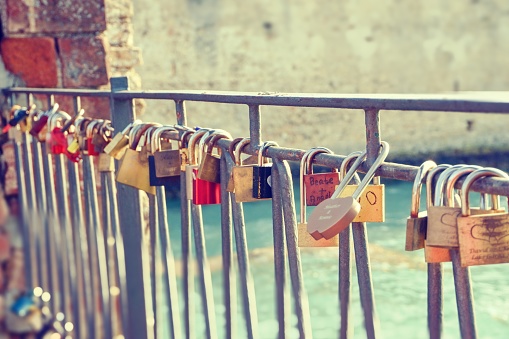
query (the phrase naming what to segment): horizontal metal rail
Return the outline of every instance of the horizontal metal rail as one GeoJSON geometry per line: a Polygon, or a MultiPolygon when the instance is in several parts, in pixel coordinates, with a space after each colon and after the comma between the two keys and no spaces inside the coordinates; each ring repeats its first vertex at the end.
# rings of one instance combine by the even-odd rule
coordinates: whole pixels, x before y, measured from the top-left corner
{"type": "Polygon", "coordinates": [[[393,110],[410,111],[431,111],[477,113],[509,113],[509,92],[463,92],[439,94],[336,94],[311,93],[300,94],[269,92],[245,92],[211,91],[135,91],[130,90],[113,92],[106,90],[78,89],[52,89],[30,88],[7,88],[2,91],[6,94],[36,94],[95,97],[105,97],[119,99],[152,99],[182,101],[195,101],[234,104],[278,106],[313,107],[329,108],[393,110]]]}

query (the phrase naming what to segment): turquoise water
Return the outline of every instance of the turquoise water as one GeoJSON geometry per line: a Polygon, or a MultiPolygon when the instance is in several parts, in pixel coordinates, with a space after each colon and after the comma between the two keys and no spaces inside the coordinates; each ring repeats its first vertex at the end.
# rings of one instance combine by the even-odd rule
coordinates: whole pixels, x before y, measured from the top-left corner
{"type": "MultiPolygon", "coordinates": [[[[406,219],[409,215],[411,183],[391,181],[386,183],[386,223],[368,225],[369,246],[376,306],[381,336],[385,338],[427,338],[427,297],[426,286],[427,282],[426,267],[422,251],[410,252],[404,251],[406,219]]],[[[260,338],[275,338],[277,333],[275,310],[274,270],[272,254],[272,225],[270,200],[244,204],[247,237],[255,286],[259,324],[260,338]]],[[[339,310],[337,293],[338,275],[338,249],[302,249],[301,254],[305,287],[308,293],[314,338],[337,338],[339,329],[339,310]]],[[[480,338],[509,338],[509,264],[471,267],[478,332],[480,338]]],[[[207,252],[211,264],[218,332],[220,337],[224,337],[224,308],[222,304],[222,296],[220,264],[221,243],[219,206],[203,206],[203,215],[207,252]]],[[[451,264],[447,262],[444,266],[444,338],[460,338],[459,332],[451,264]]],[[[352,268],[351,312],[355,338],[365,338],[355,267],[352,268]]],[[[178,200],[168,200],[168,207],[173,250],[176,258],[180,256],[180,208],[178,200]]],[[[238,320],[237,325],[239,338],[245,337],[245,325],[243,321],[240,294],[237,308],[238,320]]],[[[197,338],[204,337],[204,323],[202,314],[197,314],[195,326],[197,338]]],[[[298,338],[298,333],[295,328],[296,320],[294,316],[288,322],[288,338],[298,338]]],[[[196,291],[197,312],[200,312],[199,295],[196,291]]],[[[198,283],[197,279],[195,286],[197,292],[198,283]]]]}

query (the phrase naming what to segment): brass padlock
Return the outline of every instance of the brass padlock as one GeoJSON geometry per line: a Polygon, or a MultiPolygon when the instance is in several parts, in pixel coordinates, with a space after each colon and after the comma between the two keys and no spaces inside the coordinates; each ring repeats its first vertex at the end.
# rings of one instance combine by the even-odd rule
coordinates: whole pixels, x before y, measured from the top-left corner
{"type": "Polygon", "coordinates": [[[100,124],[98,125],[92,136],[91,142],[93,146],[96,153],[102,153],[106,145],[111,141],[113,128],[112,130],[111,123],[109,120],[105,120],[100,124]]]}
{"type": "Polygon", "coordinates": [[[428,172],[436,167],[438,165],[434,162],[429,160],[422,163],[415,177],[412,190],[410,215],[407,219],[405,249],[407,251],[415,251],[424,248],[424,242],[426,237],[427,221],[427,211],[419,212],[422,183],[428,172]]]}
{"type": "MultiPolygon", "coordinates": [[[[385,185],[381,184],[369,184],[358,198],[358,201],[360,205],[360,210],[358,214],[352,222],[385,222],[385,185]]],[[[341,198],[352,196],[357,189],[359,185],[352,185],[348,184],[339,196],[341,198]]],[[[340,181],[346,176],[346,167],[341,165],[340,181]]]]}
{"type": "Polygon", "coordinates": [[[128,124],[122,132],[116,134],[108,145],[104,147],[104,152],[108,154],[118,160],[122,159],[125,153],[128,148],[129,143],[129,139],[128,135],[132,128],[142,122],[140,120],[136,120],[129,124],[128,124]]]}
{"type": "MultiPolygon", "coordinates": [[[[238,145],[242,140],[246,140],[247,143],[249,143],[250,138],[244,138],[240,137],[235,139],[230,143],[229,148],[229,153],[235,164],[240,163],[244,166],[247,165],[253,165],[258,162],[257,157],[253,155],[249,155],[246,159],[242,160],[242,153],[239,153],[241,157],[237,163],[236,159],[235,151],[238,145]]],[[[227,191],[232,193],[235,191],[234,176],[234,172],[232,168],[227,186],[227,191]]],[[[252,190],[252,186],[251,188],[250,190],[252,190]]],[[[244,145],[242,148],[243,149],[244,145]]]]}
{"type": "Polygon", "coordinates": [[[330,198],[339,184],[339,172],[334,168],[332,172],[318,173],[313,173],[313,164],[312,166],[313,159],[316,154],[323,153],[332,154],[332,151],[326,148],[321,147],[311,149],[318,152],[313,152],[307,157],[307,161],[303,168],[301,161],[301,173],[303,170],[303,179],[306,203],[307,206],[315,206],[324,200],[330,198]]]}
{"type": "Polygon", "coordinates": [[[250,202],[258,200],[253,198],[252,194],[253,180],[253,165],[247,165],[243,164],[241,156],[242,156],[242,149],[250,143],[250,138],[243,138],[237,145],[234,151],[235,165],[232,169],[232,173],[233,179],[235,199],[237,203],[246,202],[250,202]]]}
{"type": "Polygon", "coordinates": [[[305,184],[305,174],[308,170],[308,165],[311,164],[311,158],[320,153],[332,153],[327,148],[312,148],[303,155],[300,165],[300,221],[298,225],[298,247],[337,247],[339,244],[339,235],[336,236],[329,239],[324,238],[317,240],[309,234],[307,228],[306,213],[307,201],[306,197],[308,196],[307,191],[308,188],[305,184]]]}
{"type": "MultiPolygon", "coordinates": [[[[450,250],[447,248],[437,247],[433,246],[429,246],[425,240],[424,245],[424,252],[425,262],[430,264],[447,262],[451,262],[450,250]]],[[[445,164],[441,164],[436,167],[428,172],[426,179],[426,207],[428,212],[431,205],[432,206],[434,202],[434,187],[433,180],[436,175],[446,169],[451,167],[451,165],[445,164]]],[[[426,235],[427,233],[427,226],[428,222],[426,219],[426,235]]]]}
{"type": "Polygon", "coordinates": [[[170,142],[162,143],[162,133],[169,131],[177,131],[171,126],[164,126],[156,129],[153,134],[151,142],[151,151],[152,155],[149,156],[150,178],[151,184],[152,186],[171,185],[175,181],[170,177],[179,176],[180,174],[181,162],[179,149],[173,149],[170,142]]]}
{"type": "Polygon", "coordinates": [[[461,213],[461,207],[455,207],[454,192],[454,183],[462,176],[472,172],[480,167],[477,166],[457,165],[445,170],[440,174],[435,191],[435,200],[434,205],[430,206],[428,210],[428,225],[426,241],[429,246],[434,246],[452,248],[457,248],[459,245],[458,240],[457,219],[461,213]],[[445,196],[445,206],[443,205],[445,196]]]}
{"type": "Polygon", "coordinates": [[[109,155],[105,153],[100,153],[98,157],[98,171],[101,172],[113,172],[115,167],[114,166],[114,158],[109,155]]]}
{"type": "Polygon", "coordinates": [[[373,164],[367,172],[362,181],[352,195],[347,197],[338,197],[343,191],[356,172],[357,169],[364,160],[367,154],[365,150],[357,159],[350,170],[341,179],[338,187],[330,199],[326,199],[314,209],[309,219],[308,226],[308,232],[316,239],[324,238],[329,239],[338,234],[350,225],[351,222],[354,222],[361,209],[361,206],[358,200],[365,191],[369,183],[373,178],[376,172],[388,155],[390,148],[388,142],[382,141],[380,147],[380,152],[373,164]]]}
{"type": "Polygon", "coordinates": [[[461,201],[462,205],[461,214],[457,221],[458,227],[458,235],[461,267],[479,265],[509,263],[509,215],[502,209],[498,205],[498,200],[494,199],[492,206],[492,210],[498,211],[488,215],[471,215],[471,210],[469,206],[469,190],[474,181],[480,178],[490,176],[500,177],[505,179],[509,179],[508,174],[500,170],[493,168],[484,168],[472,172],[465,180],[461,189],[461,201]]]}
{"type": "Polygon", "coordinates": [[[207,137],[203,137],[200,141],[201,145],[201,140],[205,140],[201,149],[201,153],[204,154],[199,165],[197,176],[199,179],[209,181],[209,182],[220,183],[220,162],[221,164],[220,156],[220,152],[218,147],[218,156],[212,154],[213,149],[218,140],[224,138],[231,139],[231,135],[219,132],[214,132],[211,136],[207,137]]]}
{"type": "Polygon", "coordinates": [[[125,153],[116,176],[117,182],[142,190],[150,194],[155,195],[156,191],[155,187],[150,186],[149,173],[148,159],[145,157],[137,150],[138,144],[146,139],[145,132],[152,126],[149,124],[144,124],[140,125],[136,125],[130,132],[129,140],[128,144],[129,146],[125,153]]]}
{"type": "Polygon", "coordinates": [[[187,146],[189,141],[189,138],[196,132],[194,131],[186,131],[182,133],[182,134],[179,141],[179,150],[181,169],[180,167],[181,172],[185,172],[186,171],[186,167],[190,164],[189,155],[189,150],[187,146]]]}
{"type": "Polygon", "coordinates": [[[75,122],[75,129],[76,129],[75,133],[78,143],[78,145],[83,155],[84,154],[88,154],[88,150],[87,139],[86,137],[88,124],[93,120],[89,118],[80,118],[82,119],[77,119],[75,122]]]}

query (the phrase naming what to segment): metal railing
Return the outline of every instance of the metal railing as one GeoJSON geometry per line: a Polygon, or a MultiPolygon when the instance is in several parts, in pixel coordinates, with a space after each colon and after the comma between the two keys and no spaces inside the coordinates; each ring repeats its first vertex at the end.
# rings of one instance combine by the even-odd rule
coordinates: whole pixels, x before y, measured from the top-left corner
{"type": "MultiPolygon", "coordinates": [[[[191,248],[193,235],[199,271],[199,281],[207,338],[217,337],[215,316],[200,206],[192,204],[181,195],[181,256],[183,271],[182,292],[184,303],[183,312],[178,308],[175,271],[168,230],[164,189],[158,186],[156,196],[149,197],[150,217],[150,245],[145,243],[142,195],[138,189],[115,183],[113,173],[101,173],[101,208],[98,204],[93,164],[86,155],[81,165],[66,160],[61,156],[50,156],[42,145],[26,133],[16,147],[20,201],[24,208],[25,246],[30,286],[52,287],[53,311],[65,314],[75,326],[71,331],[77,337],[111,337],[119,333],[128,338],[153,338],[161,335],[153,328],[164,320],[157,318],[156,258],[163,260],[167,275],[164,287],[169,299],[171,319],[170,333],[172,337],[199,337],[194,331],[194,273],[192,267],[191,248]],[[113,299],[112,286],[120,290],[120,299],[113,299]],[[79,171],[83,171],[84,191],[80,190],[79,171]],[[40,219],[44,224],[41,229],[30,226],[40,219]],[[115,261],[113,274],[105,264],[115,261]],[[116,322],[111,321],[114,316],[123,329],[114,329],[116,322]],[[50,164],[55,158],[55,172],[50,164]],[[113,238],[114,248],[107,244],[113,238]],[[59,233],[51,229],[57,224],[59,233]],[[96,302],[102,303],[98,313],[96,302]]],[[[260,106],[288,106],[362,109],[365,113],[367,158],[359,170],[365,174],[378,156],[381,141],[380,110],[444,111],[457,112],[509,113],[509,96],[505,93],[466,93],[443,95],[346,95],[172,91],[129,91],[127,78],[112,78],[110,90],[7,88],[3,92],[15,102],[15,96],[26,95],[27,104],[32,103],[34,94],[47,95],[49,108],[55,95],[73,96],[75,115],[79,112],[79,97],[102,97],[111,99],[111,122],[116,131],[121,131],[136,118],[132,99],[151,99],[175,101],[177,125],[187,126],[186,101],[197,101],[247,105],[250,143],[242,152],[256,155],[262,143],[262,129],[260,106]]],[[[284,289],[288,264],[300,337],[312,337],[306,294],[303,287],[300,254],[295,238],[296,223],[292,178],[287,161],[300,161],[306,150],[274,146],[263,154],[273,159],[273,202],[272,206],[277,315],[280,339],[286,337],[288,309],[284,289]]],[[[250,338],[258,337],[256,306],[250,269],[242,203],[236,203],[234,195],[226,191],[226,183],[234,163],[230,157],[223,156],[221,162],[222,194],[221,213],[223,298],[226,337],[235,337],[236,297],[233,246],[235,241],[246,330],[250,338]]],[[[352,232],[366,332],[369,338],[377,337],[377,325],[365,223],[352,223],[352,232]]],[[[351,336],[351,325],[348,319],[350,286],[350,228],[340,234],[340,269],[342,273],[338,294],[341,302],[341,338],[351,336]]],[[[376,172],[378,177],[407,181],[414,181],[418,167],[386,162],[376,172]]],[[[478,192],[509,196],[509,180],[486,177],[476,181],[471,189],[478,192]]],[[[339,169],[345,155],[317,154],[313,163],[339,169]]],[[[226,154],[231,141],[221,138],[217,144],[226,154]]],[[[186,185],[185,172],[181,172],[181,189],[186,185]]],[[[170,136],[178,141],[183,133],[175,133],[170,136]]],[[[454,187],[460,188],[463,182],[460,178],[454,187]]]]}

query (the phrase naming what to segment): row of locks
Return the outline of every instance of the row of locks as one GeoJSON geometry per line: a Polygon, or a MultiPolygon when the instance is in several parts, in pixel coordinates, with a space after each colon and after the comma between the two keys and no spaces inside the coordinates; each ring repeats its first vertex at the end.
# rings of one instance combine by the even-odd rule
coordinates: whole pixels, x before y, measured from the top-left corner
{"type": "MultiPolygon", "coordinates": [[[[216,129],[192,128],[180,125],[164,126],[159,124],[134,121],[123,130],[115,134],[110,121],[85,118],[82,111],[72,117],[55,106],[45,112],[29,108],[13,107],[11,120],[5,130],[17,126],[13,131],[27,132],[44,144],[49,154],[64,155],[72,162],[87,162],[87,168],[92,168],[90,159],[97,157],[98,169],[102,174],[107,173],[118,182],[158,196],[164,187],[180,185],[179,177],[183,174],[186,180],[180,192],[195,206],[221,204],[222,188],[230,192],[232,201],[238,203],[254,202],[272,198],[272,176],[278,169],[279,157],[274,157],[275,167],[270,161],[271,148],[278,148],[277,143],[269,141],[261,144],[251,156],[245,151],[250,144],[250,138],[233,138],[228,132],[216,129]],[[225,176],[225,157],[235,164],[225,176]],[[114,159],[119,160],[116,171],[114,159]]],[[[507,174],[497,169],[466,165],[438,165],[429,160],[420,166],[414,181],[411,212],[407,222],[405,248],[409,251],[424,250],[425,259],[428,264],[430,286],[441,286],[441,275],[433,274],[443,262],[453,261],[458,299],[467,300],[467,306],[459,310],[462,335],[475,332],[474,318],[468,318],[468,314],[473,314],[468,288],[458,292],[461,287],[469,286],[468,266],[509,262],[508,214],[501,208],[499,197],[482,194],[480,207],[470,207],[469,190],[479,178],[492,177],[509,178],[507,174]],[[426,184],[426,212],[419,211],[422,186],[426,184]],[[462,181],[462,188],[457,191],[458,181],[462,181]]],[[[385,222],[384,186],[375,175],[389,153],[389,144],[381,141],[377,158],[361,180],[358,174],[358,169],[366,163],[367,151],[354,152],[343,159],[339,168],[317,173],[313,171],[316,155],[332,154],[331,150],[318,146],[302,153],[300,161],[300,220],[297,226],[298,245],[302,247],[340,246],[340,237],[352,222],[365,228],[365,222],[385,222]],[[308,219],[307,206],[313,207],[308,219]]],[[[439,338],[441,329],[441,305],[436,307],[428,305],[430,336],[439,338]]],[[[20,297],[18,308],[20,314],[26,311],[27,300],[20,297]]],[[[429,289],[429,300],[441,303],[439,296],[429,289]]],[[[357,267],[369,273],[369,262],[358,263],[357,267]]],[[[91,179],[85,183],[92,192],[95,184],[91,179]]],[[[110,198],[114,199],[114,189],[110,186],[110,198]]],[[[356,245],[355,251],[361,251],[362,246],[356,245]]],[[[368,284],[367,290],[372,288],[370,280],[368,284]]]]}
{"type": "MultiPolygon", "coordinates": [[[[195,205],[219,204],[221,200],[220,169],[221,148],[217,144],[220,139],[230,140],[228,152],[235,163],[226,189],[235,194],[236,202],[252,202],[271,198],[271,163],[264,155],[270,147],[279,145],[270,141],[262,144],[257,155],[245,157],[243,150],[250,142],[249,138],[233,138],[227,131],[212,129],[193,129],[180,125],[171,126],[135,121],[113,137],[113,129],[109,120],[94,120],[82,117],[83,111],[72,117],[61,111],[56,104],[51,110],[30,115],[30,109],[15,107],[7,129],[18,124],[41,141],[45,141],[51,154],[65,154],[71,161],[79,161],[82,154],[99,157],[99,171],[114,171],[113,159],[122,160],[115,179],[119,182],[155,195],[155,187],[179,184],[175,179],[182,170],[186,172],[185,194],[195,205]],[[172,139],[178,139],[178,146],[172,145],[172,139]]],[[[488,176],[509,178],[507,174],[501,170],[470,165],[438,165],[428,160],[420,168],[414,182],[411,213],[407,225],[405,249],[410,252],[424,248],[426,263],[450,262],[450,249],[459,249],[462,266],[468,266],[509,262],[509,232],[506,227],[508,216],[500,205],[500,197],[481,194],[481,208],[471,208],[469,204],[469,189],[475,180],[488,176]],[[426,212],[419,212],[421,185],[426,181],[426,212]],[[466,176],[461,189],[456,193],[455,182],[466,176]]],[[[377,170],[389,153],[389,143],[382,142],[378,158],[360,182],[356,171],[366,157],[366,152],[354,152],[345,158],[339,171],[313,173],[313,160],[316,155],[322,153],[333,154],[328,148],[319,147],[308,150],[302,157],[300,165],[300,221],[298,231],[299,246],[310,247],[337,246],[339,233],[352,222],[385,222],[384,185],[370,184],[377,170]],[[307,221],[306,206],[316,206],[307,221]]]]}

